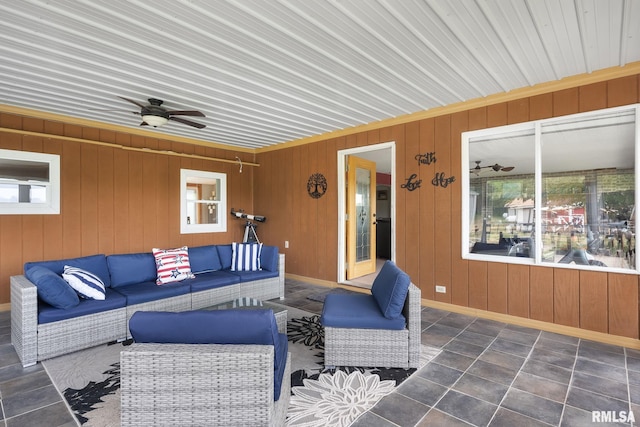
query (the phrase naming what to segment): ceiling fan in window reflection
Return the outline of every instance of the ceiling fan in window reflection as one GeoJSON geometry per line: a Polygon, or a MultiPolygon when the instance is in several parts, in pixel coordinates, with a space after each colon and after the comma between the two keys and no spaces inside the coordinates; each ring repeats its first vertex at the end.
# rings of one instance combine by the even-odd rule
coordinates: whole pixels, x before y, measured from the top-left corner
{"type": "Polygon", "coordinates": [[[174,121],[200,129],[204,128],[205,125],[175,116],[189,116],[206,117],[202,112],[194,110],[169,110],[162,106],[163,101],[159,99],[151,98],[148,99],[149,104],[145,105],[137,101],[122,97],[118,97],[141,108],[140,112],[133,112],[133,114],[140,115],[143,121],[139,126],[145,126],[160,127],[164,125],[169,121],[174,121]]]}
{"type": "Polygon", "coordinates": [[[474,173],[475,175],[479,175],[482,170],[487,169],[491,169],[496,172],[508,172],[514,169],[514,166],[503,166],[497,163],[492,165],[486,166],[482,166],[480,165],[481,161],[475,161],[476,165],[474,168],[470,169],[470,173],[474,173]]]}

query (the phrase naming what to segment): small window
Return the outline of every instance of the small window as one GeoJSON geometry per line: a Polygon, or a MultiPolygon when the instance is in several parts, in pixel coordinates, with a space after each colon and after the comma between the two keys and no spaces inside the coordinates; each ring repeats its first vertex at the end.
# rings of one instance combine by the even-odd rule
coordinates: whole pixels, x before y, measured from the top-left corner
{"type": "Polygon", "coordinates": [[[9,150],[0,150],[0,214],[60,214],[60,159],[58,155],[9,150]]]}
{"type": "Polygon", "coordinates": [[[220,173],[183,169],[181,169],[181,234],[193,233],[226,232],[226,174],[220,173]]]}

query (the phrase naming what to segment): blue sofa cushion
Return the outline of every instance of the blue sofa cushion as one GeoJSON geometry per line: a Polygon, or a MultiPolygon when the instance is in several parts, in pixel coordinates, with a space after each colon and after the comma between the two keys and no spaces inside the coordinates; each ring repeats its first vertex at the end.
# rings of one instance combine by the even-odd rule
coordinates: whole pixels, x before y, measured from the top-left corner
{"type": "Polygon", "coordinates": [[[157,280],[157,274],[155,258],[151,252],[147,253],[122,254],[110,255],[106,258],[111,278],[111,286],[115,288],[145,282],[157,280]]]}
{"type": "Polygon", "coordinates": [[[212,272],[203,273],[196,275],[195,279],[190,279],[184,282],[189,284],[192,292],[196,292],[225,286],[235,284],[240,282],[240,278],[239,276],[226,271],[214,271],[212,272]]]}
{"type": "Polygon", "coordinates": [[[325,299],[321,319],[322,325],[326,327],[368,329],[403,330],[406,326],[406,320],[402,314],[394,319],[389,319],[383,316],[376,301],[372,295],[364,294],[328,294],[325,299]]]}
{"type": "Polygon", "coordinates": [[[275,379],[274,390],[275,401],[279,398],[288,347],[288,342],[285,334],[278,334],[277,325],[273,311],[269,309],[241,310],[230,309],[228,310],[200,310],[174,313],[170,312],[145,312],[141,311],[134,313],[129,322],[129,328],[134,341],[140,343],[210,344],[241,344],[274,345],[274,371],[281,374],[275,379]]]}
{"type": "Polygon", "coordinates": [[[216,245],[216,247],[222,267],[222,269],[227,270],[231,269],[233,251],[232,248],[232,244],[226,245],[216,245]]]}
{"type": "Polygon", "coordinates": [[[191,270],[195,274],[199,274],[214,271],[221,270],[222,268],[216,247],[215,245],[205,245],[207,246],[191,247],[188,248],[191,270]]]}
{"type": "Polygon", "coordinates": [[[239,277],[239,282],[244,282],[263,279],[276,277],[280,274],[276,271],[272,271],[261,270],[257,271],[233,271],[229,273],[239,277]]]}
{"type": "Polygon", "coordinates": [[[105,255],[102,254],[59,260],[45,261],[29,262],[25,263],[24,268],[26,274],[27,269],[33,266],[39,265],[48,269],[61,276],[66,265],[83,269],[88,271],[98,276],[107,287],[111,286],[110,274],[105,255]]]}
{"type": "Polygon", "coordinates": [[[374,281],[371,289],[371,293],[378,304],[384,316],[389,319],[394,319],[401,315],[404,306],[410,283],[410,279],[408,275],[401,270],[392,261],[387,260],[384,264],[380,272],[374,281]]]}
{"type": "Polygon", "coordinates": [[[78,305],[68,309],[62,309],[56,308],[48,304],[39,304],[38,309],[38,324],[43,324],[72,318],[122,308],[126,307],[126,298],[111,288],[106,288],[105,300],[99,300],[81,299],[78,305]]]}
{"type": "Polygon", "coordinates": [[[58,309],[69,309],[78,305],[80,301],[76,291],[59,275],[48,268],[38,265],[32,265],[25,269],[25,276],[36,285],[38,297],[43,301],[58,309]]]}
{"type": "Polygon", "coordinates": [[[278,272],[279,262],[279,254],[277,246],[271,246],[263,245],[260,262],[262,270],[274,272],[278,272]]]}
{"type": "Polygon", "coordinates": [[[126,297],[127,306],[144,303],[161,299],[184,295],[190,293],[190,285],[186,281],[169,283],[159,287],[154,280],[145,282],[115,287],[114,290],[126,297]]]}

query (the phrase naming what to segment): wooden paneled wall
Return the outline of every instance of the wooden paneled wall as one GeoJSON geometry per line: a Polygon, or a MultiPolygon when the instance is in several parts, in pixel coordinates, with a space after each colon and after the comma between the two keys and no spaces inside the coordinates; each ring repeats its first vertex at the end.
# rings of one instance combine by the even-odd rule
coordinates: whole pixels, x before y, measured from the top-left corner
{"type": "Polygon", "coordinates": [[[461,186],[459,180],[446,188],[431,186],[435,172],[444,172],[446,176],[460,176],[461,132],[635,103],[639,102],[639,75],[626,77],[492,105],[288,148],[260,153],[256,159],[262,166],[256,170],[254,205],[259,214],[268,216],[268,222],[260,229],[262,239],[278,246],[287,256],[287,273],[333,282],[337,279],[337,152],[343,149],[392,141],[396,141],[396,261],[421,289],[423,298],[499,313],[638,339],[639,332],[638,275],[582,271],[463,260],[461,256],[461,186]],[[307,195],[306,182],[312,173],[323,173],[330,187],[324,197],[315,200],[307,195]],[[398,187],[414,172],[422,179],[422,187],[412,193],[398,187]],[[415,158],[417,153],[436,152],[437,162],[431,166],[419,166],[415,158]],[[435,284],[447,286],[447,294],[435,293],[435,284]],[[284,249],[284,240],[289,240],[290,248],[284,249]]]}
{"type": "MultiPolygon", "coordinates": [[[[61,155],[61,215],[0,215],[0,305],[10,302],[9,276],[22,273],[24,262],[98,254],[148,252],[154,247],[162,248],[220,243],[242,240],[244,223],[229,216],[227,233],[181,235],[179,224],[179,203],[180,169],[185,168],[226,173],[230,207],[253,212],[253,167],[245,165],[241,174],[237,164],[179,157],[151,152],[142,152],[72,141],[0,132],[0,148],[56,154],[61,155]]],[[[0,113],[0,127],[98,141],[126,146],[234,160],[237,155],[246,162],[254,162],[254,154],[242,153],[121,133],[15,116],[0,113]]]]}

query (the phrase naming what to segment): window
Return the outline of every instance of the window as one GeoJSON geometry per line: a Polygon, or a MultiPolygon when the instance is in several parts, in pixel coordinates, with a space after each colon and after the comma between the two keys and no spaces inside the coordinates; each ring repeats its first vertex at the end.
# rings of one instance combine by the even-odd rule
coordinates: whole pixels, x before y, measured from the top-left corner
{"type": "Polygon", "coordinates": [[[638,187],[636,168],[638,136],[637,123],[640,108],[636,105],[465,133],[463,137],[463,212],[467,213],[463,221],[463,258],[505,262],[593,269],[603,269],[624,272],[637,272],[635,253],[635,203],[638,187]]]}
{"type": "Polygon", "coordinates": [[[183,169],[181,169],[181,233],[226,232],[226,174],[220,173],[183,169]]]}
{"type": "Polygon", "coordinates": [[[9,150],[0,150],[0,214],[60,214],[60,159],[57,155],[9,150]]]}

